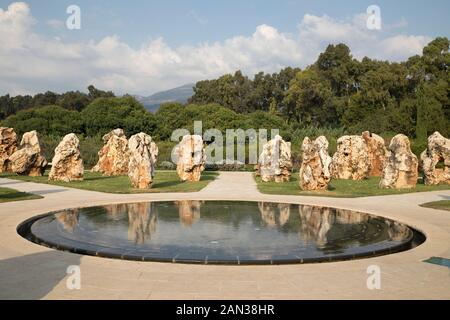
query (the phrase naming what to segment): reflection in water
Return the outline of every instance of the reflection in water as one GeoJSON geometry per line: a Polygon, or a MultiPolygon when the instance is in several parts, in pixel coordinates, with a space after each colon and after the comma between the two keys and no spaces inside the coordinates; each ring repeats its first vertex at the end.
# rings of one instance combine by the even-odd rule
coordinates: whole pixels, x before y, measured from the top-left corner
{"type": "Polygon", "coordinates": [[[411,231],[410,230],[408,226],[399,223],[395,221],[386,221],[386,224],[389,226],[388,231],[390,238],[395,241],[401,241],[408,237],[411,231]]]}
{"type": "Polygon", "coordinates": [[[378,250],[404,243],[412,236],[411,229],[400,223],[369,215],[340,209],[282,203],[252,202],[199,201],[184,200],[173,202],[156,202],[110,205],[63,211],[39,220],[33,224],[33,232],[42,239],[78,248],[91,250],[93,246],[99,245],[96,249],[120,254],[138,252],[143,255],[161,258],[193,259],[199,261],[204,258],[221,260],[246,259],[278,259],[319,258],[366,252],[371,255],[378,250]]]}
{"type": "Polygon", "coordinates": [[[78,217],[79,219],[78,209],[69,209],[71,210],[66,210],[60,213],[55,214],[55,217],[58,222],[62,225],[65,230],[71,233],[73,233],[75,229],[78,224],[78,217]]]}
{"type": "Polygon", "coordinates": [[[201,216],[200,212],[201,206],[203,203],[203,201],[181,200],[183,201],[176,201],[175,203],[178,207],[180,220],[181,224],[187,227],[191,226],[199,220],[201,216]]]}
{"type": "Polygon", "coordinates": [[[303,241],[308,242],[316,242],[317,246],[322,247],[327,243],[327,234],[331,227],[332,221],[332,214],[331,209],[327,208],[316,207],[306,206],[299,206],[300,226],[300,230],[299,234],[303,241]]]}
{"type": "Polygon", "coordinates": [[[129,222],[128,233],[128,239],[136,244],[144,244],[146,241],[151,239],[152,234],[156,232],[157,217],[153,203],[138,203],[134,204],[127,204],[127,209],[129,222]]]}
{"type": "Polygon", "coordinates": [[[280,226],[284,226],[289,220],[290,216],[290,204],[281,203],[277,203],[259,202],[258,207],[261,214],[261,218],[267,226],[272,227],[280,226]]]}

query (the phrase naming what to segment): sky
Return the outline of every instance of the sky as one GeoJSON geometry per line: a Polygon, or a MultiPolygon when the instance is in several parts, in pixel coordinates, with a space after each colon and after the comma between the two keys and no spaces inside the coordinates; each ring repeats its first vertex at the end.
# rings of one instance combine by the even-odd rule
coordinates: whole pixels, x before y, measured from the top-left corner
{"type": "Polygon", "coordinates": [[[276,72],[285,66],[305,67],[314,62],[327,45],[343,42],[349,46],[355,58],[360,59],[364,57],[394,61],[401,61],[421,52],[424,46],[437,36],[450,37],[450,0],[417,1],[345,0],[340,1],[260,0],[170,0],[162,1],[128,0],[31,0],[20,2],[0,0],[0,94],[32,94],[49,90],[57,92],[72,90],[86,91],[89,84],[105,90],[112,90],[117,94],[129,93],[147,96],[155,92],[241,70],[250,77],[259,71],[276,72]],[[70,29],[65,25],[71,14],[66,12],[70,4],[80,7],[80,29],[70,29]],[[367,20],[371,18],[366,11],[371,4],[380,8],[381,29],[367,28],[367,20]]]}

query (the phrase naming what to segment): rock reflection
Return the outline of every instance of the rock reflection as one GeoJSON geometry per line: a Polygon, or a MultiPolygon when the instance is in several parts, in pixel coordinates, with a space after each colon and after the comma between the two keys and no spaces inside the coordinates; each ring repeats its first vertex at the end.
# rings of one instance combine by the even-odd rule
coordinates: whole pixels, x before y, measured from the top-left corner
{"type": "Polygon", "coordinates": [[[275,203],[259,202],[258,207],[261,214],[261,217],[265,224],[270,227],[283,226],[289,221],[290,215],[290,204],[281,203],[279,204],[275,203]]]}
{"type": "Polygon", "coordinates": [[[394,221],[385,221],[388,226],[388,233],[390,237],[391,240],[396,241],[402,241],[408,238],[411,234],[411,229],[405,225],[399,223],[394,221]]]}
{"type": "Polygon", "coordinates": [[[157,216],[156,211],[153,203],[138,203],[134,204],[126,204],[128,215],[129,224],[128,231],[128,239],[136,244],[143,244],[147,241],[151,239],[152,235],[156,232],[157,216]]]}
{"type": "Polygon", "coordinates": [[[79,216],[78,209],[71,209],[60,213],[55,214],[55,217],[57,220],[63,227],[67,232],[73,233],[75,229],[78,224],[79,216]]]}
{"type": "Polygon", "coordinates": [[[178,206],[180,221],[184,226],[189,227],[193,225],[195,223],[200,219],[200,212],[201,206],[203,203],[203,201],[185,200],[181,200],[183,201],[177,201],[174,203],[178,206]]]}
{"type": "Polygon", "coordinates": [[[332,209],[328,208],[317,207],[307,206],[299,206],[300,226],[300,236],[304,242],[308,243],[310,242],[314,242],[320,247],[326,245],[327,241],[327,234],[331,227],[334,219],[333,213],[332,209]]]}

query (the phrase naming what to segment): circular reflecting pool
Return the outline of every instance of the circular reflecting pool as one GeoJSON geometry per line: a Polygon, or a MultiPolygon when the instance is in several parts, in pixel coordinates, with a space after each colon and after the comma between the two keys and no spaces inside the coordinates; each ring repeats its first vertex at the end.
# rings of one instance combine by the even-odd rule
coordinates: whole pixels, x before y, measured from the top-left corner
{"type": "Polygon", "coordinates": [[[302,205],[258,202],[211,201],[178,201],[174,202],[153,202],[111,205],[65,210],[30,219],[19,226],[18,230],[20,234],[31,241],[57,249],[83,254],[132,260],[212,264],[272,264],[320,262],[352,259],[392,253],[408,249],[412,247],[415,232],[406,225],[380,217],[346,210],[302,205]]]}

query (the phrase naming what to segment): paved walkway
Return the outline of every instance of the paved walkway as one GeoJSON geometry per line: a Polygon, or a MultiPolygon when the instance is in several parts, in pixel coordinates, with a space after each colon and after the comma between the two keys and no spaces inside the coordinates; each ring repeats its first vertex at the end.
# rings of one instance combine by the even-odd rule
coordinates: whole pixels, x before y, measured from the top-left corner
{"type": "Polygon", "coordinates": [[[0,204],[0,299],[209,299],[407,299],[450,299],[450,268],[421,262],[431,256],[450,257],[450,212],[422,208],[417,205],[422,203],[450,198],[450,191],[445,191],[352,199],[294,196],[264,195],[258,192],[251,174],[243,172],[223,173],[199,193],[115,195],[5,179],[0,179],[1,186],[42,195],[44,199],[0,204]],[[177,200],[181,199],[272,201],[329,206],[371,213],[391,218],[406,223],[423,231],[429,237],[424,244],[412,250],[392,255],[352,261],[304,265],[262,266],[232,266],[190,265],[125,261],[78,255],[49,249],[29,242],[18,235],[15,229],[19,223],[35,215],[65,208],[115,203],[155,200],[177,200]],[[366,285],[367,275],[366,270],[369,265],[379,265],[382,271],[381,290],[368,290],[366,285]],[[80,265],[82,290],[68,290],[66,284],[67,277],[66,270],[69,265],[80,265]]]}

